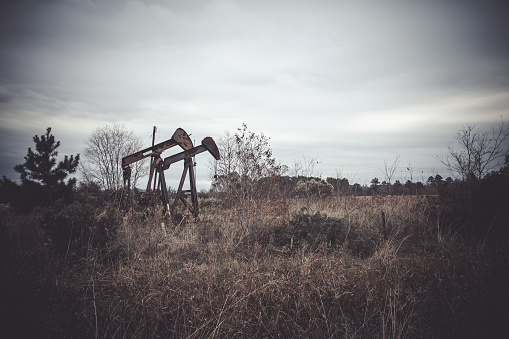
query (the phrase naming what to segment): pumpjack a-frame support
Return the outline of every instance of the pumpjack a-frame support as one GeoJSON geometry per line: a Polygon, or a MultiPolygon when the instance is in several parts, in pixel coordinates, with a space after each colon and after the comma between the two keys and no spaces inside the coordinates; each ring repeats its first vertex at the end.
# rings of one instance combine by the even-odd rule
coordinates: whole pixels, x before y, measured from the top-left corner
{"type": "Polygon", "coordinates": [[[209,151],[216,160],[220,159],[219,151],[214,141],[211,137],[207,137],[202,140],[201,145],[194,147],[189,135],[182,129],[178,128],[170,139],[153,146],[147,148],[123,158],[122,163],[124,174],[124,186],[130,187],[130,177],[131,171],[130,164],[151,156],[150,174],[147,186],[147,192],[151,191],[152,181],[153,179],[153,191],[161,190],[161,196],[164,206],[164,211],[167,216],[169,213],[172,218],[175,216],[175,208],[180,200],[189,210],[195,218],[199,215],[199,207],[196,186],[196,178],[194,170],[195,164],[193,160],[194,156],[205,151],[209,151]],[[174,200],[170,207],[169,196],[164,173],[171,165],[183,160],[184,162],[184,167],[178,189],[174,200]],[[161,152],[178,145],[183,149],[183,151],[168,157],[163,160],[161,156],[161,152]],[[182,190],[188,173],[190,190],[182,190]],[[188,193],[191,197],[191,203],[187,198],[188,193]]]}

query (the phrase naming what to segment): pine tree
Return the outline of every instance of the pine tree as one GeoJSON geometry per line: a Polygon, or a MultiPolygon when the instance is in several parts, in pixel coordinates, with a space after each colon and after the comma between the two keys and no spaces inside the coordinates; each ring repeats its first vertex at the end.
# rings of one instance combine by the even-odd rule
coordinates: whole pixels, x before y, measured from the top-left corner
{"type": "Polygon", "coordinates": [[[64,179],[70,174],[75,172],[78,166],[79,160],[79,153],[75,156],[65,156],[63,161],[61,161],[57,164],[58,147],[60,146],[60,141],[55,141],[54,137],[51,133],[51,128],[48,127],[46,133],[40,136],[36,135],[32,138],[35,143],[35,152],[29,146],[27,154],[24,158],[25,162],[14,167],[15,171],[19,173],[24,186],[34,186],[34,184],[39,184],[46,188],[50,194],[50,198],[57,197],[62,194],[54,194],[61,188],[70,187],[75,184],[76,179],[69,179],[66,186],[64,179]]]}

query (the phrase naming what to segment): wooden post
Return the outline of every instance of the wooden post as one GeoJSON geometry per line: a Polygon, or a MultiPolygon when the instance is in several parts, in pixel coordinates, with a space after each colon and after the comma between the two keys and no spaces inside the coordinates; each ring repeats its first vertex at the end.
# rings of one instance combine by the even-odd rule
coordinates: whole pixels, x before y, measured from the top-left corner
{"type": "Polygon", "coordinates": [[[387,230],[386,226],[386,222],[385,213],[386,212],[382,211],[382,229],[384,240],[387,240],[388,238],[387,230]]]}

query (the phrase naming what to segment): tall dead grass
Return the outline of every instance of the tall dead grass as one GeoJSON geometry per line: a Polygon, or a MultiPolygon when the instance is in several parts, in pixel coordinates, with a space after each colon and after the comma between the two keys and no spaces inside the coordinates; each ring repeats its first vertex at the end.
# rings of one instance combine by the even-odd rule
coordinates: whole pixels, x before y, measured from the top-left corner
{"type": "Polygon", "coordinates": [[[250,218],[249,228],[242,212],[234,208],[224,209],[218,201],[202,204],[202,220],[183,223],[178,228],[165,223],[165,230],[160,225],[165,221],[155,209],[131,210],[123,215],[115,237],[107,246],[123,250],[123,256],[118,261],[105,263],[100,257],[103,252],[94,252],[79,261],[65,263],[60,270],[37,286],[51,291],[43,302],[53,305],[53,313],[42,318],[48,332],[55,336],[72,337],[121,338],[173,337],[187,338],[241,337],[344,338],[472,337],[483,327],[476,315],[486,295],[485,277],[489,268],[483,252],[476,251],[456,238],[442,232],[427,200],[421,197],[346,197],[315,201],[310,204],[297,199],[286,201],[287,210],[282,212],[264,204],[250,218]],[[257,233],[286,225],[303,209],[309,213],[324,213],[331,218],[343,219],[347,231],[378,235],[371,241],[372,251],[368,257],[356,256],[345,246],[330,247],[326,242],[314,246],[304,243],[298,246],[258,241],[257,233]],[[388,232],[384,238],[382,211],[388,232]]]}

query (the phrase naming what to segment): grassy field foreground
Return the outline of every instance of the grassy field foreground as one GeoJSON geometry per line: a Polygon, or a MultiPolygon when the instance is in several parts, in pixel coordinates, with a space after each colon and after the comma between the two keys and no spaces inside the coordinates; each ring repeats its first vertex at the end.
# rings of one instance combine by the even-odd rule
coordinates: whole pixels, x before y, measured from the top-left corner
{"type": "Polygon", "coordinates": [[[452,231],[438,200],[431,197],[341,197],[318,200],[290,199],[280,202],[253,203],[234,207],[223,206],[220,200],[206,199],[201,201],[202,211],[200,221],[184,221],[177,227],[161,227],[162,218],[156,208],[137,206],[120,212],[117,204],[110,202],[106,206],[94,197],[84,195],[71,205],[36,210],[23,215],[4,207],[1,217],[1,257],[3,305],[5,328],[21,337],[169,338],[239,337],[334,338],[495,337],[506,325],[509,280],[506,249],[485,237],[465,236],[452,231]]]}

